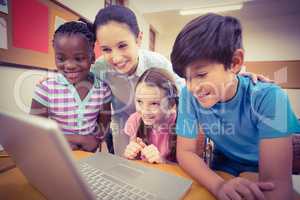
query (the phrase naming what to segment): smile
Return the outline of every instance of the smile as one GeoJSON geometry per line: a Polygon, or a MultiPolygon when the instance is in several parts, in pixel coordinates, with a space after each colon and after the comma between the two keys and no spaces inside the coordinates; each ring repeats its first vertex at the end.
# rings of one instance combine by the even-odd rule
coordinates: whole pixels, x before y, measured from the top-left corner
{"type": "Polygon", "coordinates": [[[76,78],[82,73],[79,71],[77,72],[64,72],[65,77],[70,79],[75,78],[76,78]]]}
{"type": "Polygon", "coordinates": [[[127,65],[128,61],[124,61],[124,62],[116,64],[114,65],[118,68],[123,68],[127,65]]]}
{"type": "Polygon", "coordinates": [[[203,98],[209,95],[211,93],[207,92],[205,93],[201,93],[197,94],[198,99],[199,98],[203,98]]]}

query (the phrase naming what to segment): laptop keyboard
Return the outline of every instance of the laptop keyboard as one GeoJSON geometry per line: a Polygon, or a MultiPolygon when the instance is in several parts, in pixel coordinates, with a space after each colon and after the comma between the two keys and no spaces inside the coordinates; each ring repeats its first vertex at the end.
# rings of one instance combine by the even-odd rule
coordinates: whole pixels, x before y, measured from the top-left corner
{"type": "Polygon", "coordinates": [[[100,169],[94,167],[86,163],[80,163],[79,168],[85,179],[92,190],[96,195],[97,199],[102,200],[152,200],[156,199],[154,195],[135,187],[124,182],[119,179],[103,173],[100,169]]]}

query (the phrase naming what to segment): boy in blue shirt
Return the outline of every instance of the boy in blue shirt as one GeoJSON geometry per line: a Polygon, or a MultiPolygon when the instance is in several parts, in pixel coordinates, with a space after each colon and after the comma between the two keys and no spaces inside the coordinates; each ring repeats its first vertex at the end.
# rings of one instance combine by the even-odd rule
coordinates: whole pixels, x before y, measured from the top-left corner
{"type": "Polygon", "coordinates": [[[242,45],[242,29],[239,21],[232,17],[209,14],[193,20],[186,25],[176,38],[171,55],[171,60],[175,73],[186,79],[187,87],[183,88],[180,95],[176,130],[177,136],[177,158],[180,166],[184,169],[211,192],[220,200],[262,199],[292,199],[292,182],[291,178],[292,162],[292,147],[291,134],[300,131],[300,127],[297,119],[291,108],[288,98],[281,88],[273,84],[259,82],[254,85],[249,78],[236,75],[243,64],[244,58],[244,51],[242,45]],[[244,172],[259,172],[259,182],[255,182],[239,177],[226,181],[206,166],[204,162],[196,153],[196,142],[197,134],[203,132],[214,142],[214,153],[211,165],[212,169],[224,171],[236,176],[244,172]]]}

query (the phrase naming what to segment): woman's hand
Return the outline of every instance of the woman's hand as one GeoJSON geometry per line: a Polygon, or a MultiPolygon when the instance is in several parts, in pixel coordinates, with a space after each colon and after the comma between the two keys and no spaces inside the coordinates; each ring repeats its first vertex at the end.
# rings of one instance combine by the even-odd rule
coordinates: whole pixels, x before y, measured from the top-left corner
{"type": "Polygon", "coordinates": [[[145,157],[146,160],[150,163],[163,163],[163,160],[160,154],[160,153],[155,145],[151,144],[151,145],[144,147],[144,149],[142,149],[141,154],[141,155],[145,157]]]}
{"type": "Polygon", "coordinates": [[[275,81],[268,78],[261,74],[257,74],[250,72],[240,72],[239,75],[243,76],[247,76],[251,78],[253,83],[255,83],[253,84],[257,83],[258,80],[263,82],[274,83],[275,81]]]}
{"type": "Polygon", "coordinates": [[[267,190],[271,190],[275,188],[274,187],[273,183],[269,182],[253,182],[246,179],[244,178],[238,177],[232,179],[228,181],[223,182],[219,187],[215,193],[218,200],[265,200],[265,195],[264,197],[263,191],[267,190]]]}

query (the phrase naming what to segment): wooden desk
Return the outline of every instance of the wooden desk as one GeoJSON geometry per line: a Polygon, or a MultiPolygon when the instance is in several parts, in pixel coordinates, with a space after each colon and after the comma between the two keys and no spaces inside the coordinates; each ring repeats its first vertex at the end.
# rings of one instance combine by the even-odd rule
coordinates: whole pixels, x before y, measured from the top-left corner
{"type": "MultiPolygon", "coordinates": [[[[40,193],[31,186],[23,175],[18,168],[14,168],[7,171],[3,173],[0,173],[0,200],[46,200],[46,198],[40,193]]],[[[194,181],[193,182],[192,187],[183,200],[215,200],[214,196],[210,193],[203,187],[194,181]]],[[[193,179],[183,171],[180,167],[176,165],[164,164],[154,164],[156,165],[146,163],[141,161],[137,162],[150,167],[159,169],[163,171],[191,179],[193,179]]],[[[77,160],[91,155],[93,154],[81,151],[74,151],[74,154],[77,160]]],[[[220,172],[217,173],[225,179],[229,179],[233,177],[228,174],[220,172]]]]}
{"type": "MultiPolygon", "coordinates": [[[[3,200],[46,200],[46,198],[42,196],[42,194],[33,188],[28,182],[24,176],[18,168],[14,168],[0,174],[0,199],[3,200]]],[[[198,184],[194,182],[190,190],[184,199],[185,200],[197,200],[201,197],[202,200],[212,200],[216,199],[205,189],[198,184]]],[[[148,164],[144,162],[138,162],[146,166],[157,168],[163,171],[185,177],[190,178],[187,174],[180,169],[177,165],[159,164],[160,165],[155,164],[155,165],[148,164]]],[[[74,154],[77,160],[91,155],[93,154],[81,151],[75,151],[74,154]]]]}

